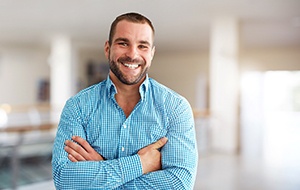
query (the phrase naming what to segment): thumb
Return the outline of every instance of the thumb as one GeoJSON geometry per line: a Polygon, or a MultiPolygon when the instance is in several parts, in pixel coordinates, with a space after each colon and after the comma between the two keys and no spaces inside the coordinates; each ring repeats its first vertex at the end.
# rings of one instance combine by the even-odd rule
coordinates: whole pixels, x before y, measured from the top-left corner
{"type": "Polygon", "coordinates": [[[157,141],[156,142],[152,144],[152,148],[154,149],[158,149],[162,147],[166,144],[168,140],[167,137],[163,137],[157,141]]]}

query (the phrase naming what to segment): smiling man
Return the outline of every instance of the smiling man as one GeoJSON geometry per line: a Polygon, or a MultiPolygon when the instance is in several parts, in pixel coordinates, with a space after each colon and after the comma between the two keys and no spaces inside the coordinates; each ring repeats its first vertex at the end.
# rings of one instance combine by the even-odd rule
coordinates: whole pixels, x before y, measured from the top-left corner
{"type": "Polygon", "coordinates": [[[116,18],[111,26],[109,39],[105,44],[104,50],[110,66],[110,71],[107,79],[80,92],[67,101],[62,113],[54,145],[52,162],[54,183],[57,189],[192,189],[197,169],[197,152],[193,117],[191,108],[187,100],[175,92],[148,77],[148,72],[155,52],[154,41],[154,28],[150,20],[137,13],[126,13],[116,18]]]}

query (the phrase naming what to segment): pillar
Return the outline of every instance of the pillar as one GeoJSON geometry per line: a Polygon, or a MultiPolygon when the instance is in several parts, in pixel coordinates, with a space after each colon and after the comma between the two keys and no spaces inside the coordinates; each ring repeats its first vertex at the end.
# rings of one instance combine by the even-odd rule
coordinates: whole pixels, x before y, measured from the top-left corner
{"type": "Polygon", "coordinates": [[[238,99],[239,76],[238,69],[238,46],[239,42],[238,27],[238,21],[234,18],[229,17],[225,18],[216,18],[212,23],[211,29],[210,54],[210,75],[209,79],[210,87],[209,104],[211,116],[211,149],[216,151],[227,152],[236,152],[238,149],[238,114],[239,116],[238,107],[239,100],[238,99]]]}
{"type": "Polygon", "coordinates": [[[59,120],[60,114],[65,103],[67,99],[76,93],[76,75],[77,77],[76,68],[77,64],[76,63],[76,52],[69,37],[65,37],[61,36],[53,39],[51,45],[51,52],[49,60],[50,68],[50,103],[52,111],[52,121],[57,123],[59,120]]]}

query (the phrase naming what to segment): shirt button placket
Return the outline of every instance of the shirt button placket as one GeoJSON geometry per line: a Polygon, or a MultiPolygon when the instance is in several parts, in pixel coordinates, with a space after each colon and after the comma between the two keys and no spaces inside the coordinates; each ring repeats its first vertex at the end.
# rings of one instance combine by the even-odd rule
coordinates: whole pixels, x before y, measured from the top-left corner
{"type": "Polygon", "coordinates": [[[121,156],[126,156],[126,152],[128,152],[124,150],[127,148],[128,134],[128,126],[125,124],[123,124],[121,131],[121,137],[120,141],[121,140],[120,155],[121,156]]]}

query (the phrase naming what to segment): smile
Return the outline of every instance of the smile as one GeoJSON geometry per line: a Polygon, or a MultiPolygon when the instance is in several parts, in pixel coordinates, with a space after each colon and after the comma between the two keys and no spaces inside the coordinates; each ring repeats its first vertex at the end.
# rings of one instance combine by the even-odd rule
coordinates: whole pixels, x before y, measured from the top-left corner
{"type": "Polygon", "coordinates": [[[139,67],[139,65],[137,64],[131,64],[123,63],[123,65],[131,69],[135,69],[139,67]]]}

